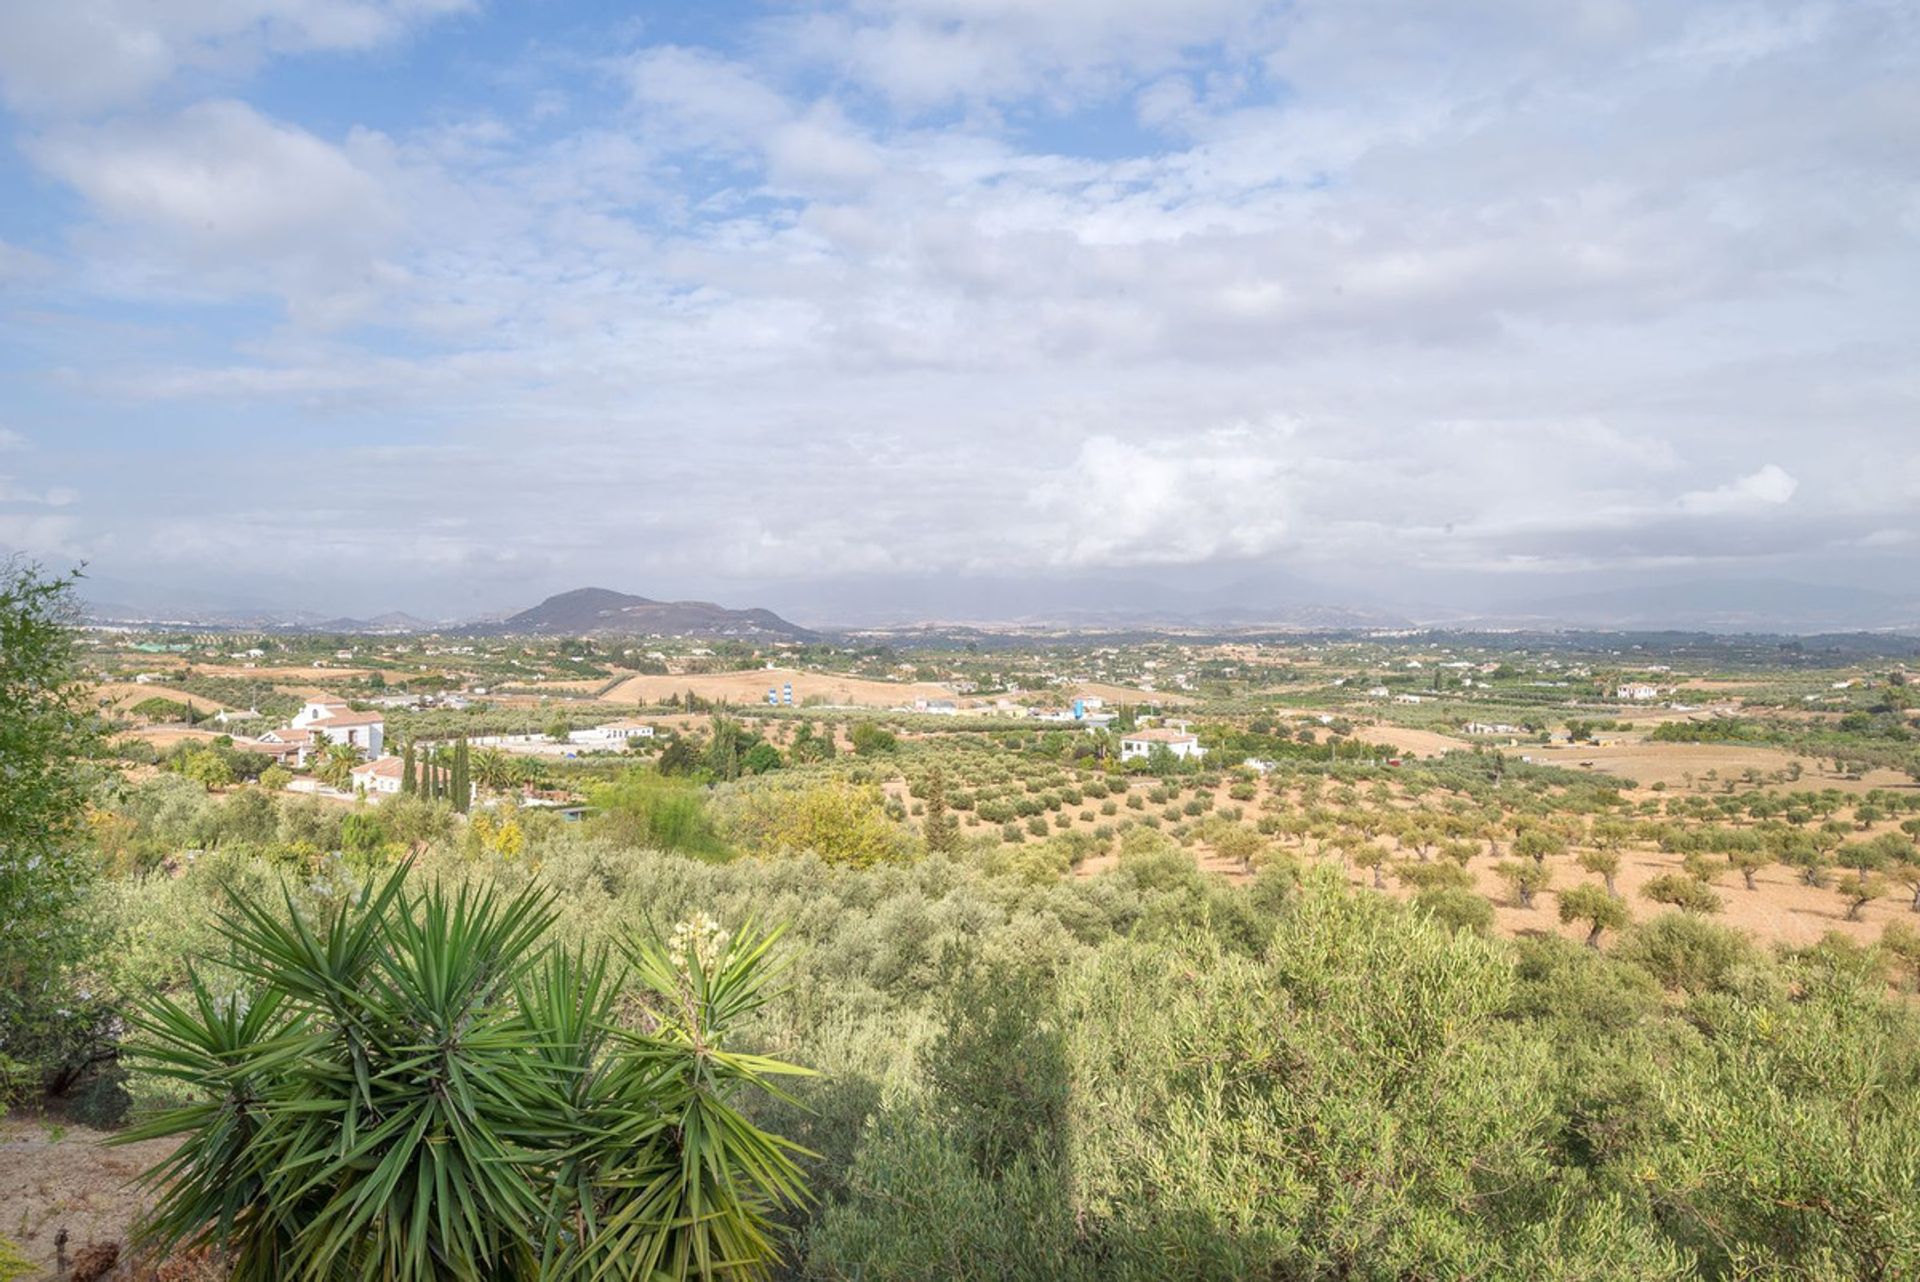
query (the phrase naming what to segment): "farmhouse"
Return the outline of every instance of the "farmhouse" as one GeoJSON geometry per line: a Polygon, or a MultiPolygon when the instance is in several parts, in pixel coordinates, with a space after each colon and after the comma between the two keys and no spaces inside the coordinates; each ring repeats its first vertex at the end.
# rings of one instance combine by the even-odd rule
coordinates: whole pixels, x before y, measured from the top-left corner
{"type": "Polygon", "coordinates": [[[349,745],[368,757],[377,758],[381,754],[384,737],[384,715],[377,712],[353,712],[346,703],[327,700],[309,700],[290,722],[290,729],[307,731],[309,735],[324,734],[328,743],[349,745]]]}
{"type": "Polygon", "coordinates": [[[260,735],[257,741],[258,750],[274,758],[278,764],[304,767],[313,746],[311,732],[303,729],[283,728],[269,729],[260,735]]]}
{"type": "Polygon", "coordinates": [[[608,723],[588,729],[571,731],[567,739],[570,744],[586,747],[604,747],[625,745],[636,739],[652,739],[655,735],[655,727],[650,724],[629,720],[608,723]]]}
{"type": "Polygon", "coordinates": [[[397,795],[402,791],[404,759],[393,756],[383,756],[354,767],[351,772],[354,790],[371,795],[397,795]]]}
{"type": "Polygon", "coordinates": [[[1205,755],[1205,749],[1200,746],[1197,735],[1169,729],[1154,728],[1127,732],[1120,737],[1120,758],[1121,762],[1148,757],[1156,746],[1165,746],[1177,757],[1183,759],[1197,759],[1205,755]]]}
{"type": "Polygon", "coordinates": [[[1616,698],[1638,701],[1646,701],[1655,699],[1660,695],[1657,686],[1641,683],[1628,683],[1618,687],[1615,693],[1616,698]]]}

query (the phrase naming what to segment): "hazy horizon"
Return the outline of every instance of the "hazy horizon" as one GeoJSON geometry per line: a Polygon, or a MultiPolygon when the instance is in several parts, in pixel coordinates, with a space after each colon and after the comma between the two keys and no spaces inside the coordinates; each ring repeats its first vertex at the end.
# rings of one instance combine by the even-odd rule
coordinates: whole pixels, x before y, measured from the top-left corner
{"type": "Polygon", "coordinates": [[[522,608],[572,586],[772,608],[800,621],[1312,605],[1458,617],[1612,593],[1655,614],[1701,583],[1783,624],[1819,614],[1920,620],[1920,316],[1920,13],[1905,3],[1393,3],[1113,0],[1034,6],[987,0],[607,7],[472,0],[79,0],[0,9],[0,547],[90,568],[95,600],[458,617],[522,608]]]}

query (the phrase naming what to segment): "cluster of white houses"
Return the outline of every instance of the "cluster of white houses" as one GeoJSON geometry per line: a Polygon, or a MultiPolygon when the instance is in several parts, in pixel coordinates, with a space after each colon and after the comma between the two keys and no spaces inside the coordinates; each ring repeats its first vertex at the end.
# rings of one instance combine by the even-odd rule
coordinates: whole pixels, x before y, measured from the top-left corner
{"type": "MultiPolygon", "coordinates": [[[[403,791],[403,758],[385,754],[385,716],[379,711],[356,712],[342,701],[314,698],[303,705],[287,726],[264,731],[250,746],[283,765],[305,769],[333,745],[345,745],[365,760],[352,768],[353,790],[373,796],[398,794],[403,791]]],[[[539,734],[484,736],[469,741],[474,745],[537,751],[566,752],[569,748],[614,749],[656,736],[653,724],[634,720],[623,720],[569,733],[567,744],[558,744],[539,734]]]]}

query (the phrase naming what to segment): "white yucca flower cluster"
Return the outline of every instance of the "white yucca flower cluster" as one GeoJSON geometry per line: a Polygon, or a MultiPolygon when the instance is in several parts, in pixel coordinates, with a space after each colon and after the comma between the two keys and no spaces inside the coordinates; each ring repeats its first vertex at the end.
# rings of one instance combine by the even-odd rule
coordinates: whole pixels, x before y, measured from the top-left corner
{"type": "Polygon", "coordinates": [[[669,942],[669,954],[677,966],[684,972],[689,972],[693,961],[697,960],[703,971],[711,972],[716,963],[725,951],[729,937],[717,919],[703,912],[677,924],[672,930],[669,942]]]}

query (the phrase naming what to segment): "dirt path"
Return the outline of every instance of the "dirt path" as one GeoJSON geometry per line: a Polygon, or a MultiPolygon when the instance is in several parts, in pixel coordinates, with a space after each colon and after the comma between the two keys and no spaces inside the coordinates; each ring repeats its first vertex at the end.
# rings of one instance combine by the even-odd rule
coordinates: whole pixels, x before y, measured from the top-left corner
{"type": "Polygon", "coordinates": [[[0,1122],[0,1234],[12,1239],[42,1271],[34,1277],[55,1278],[56,1237],[64,1228],[69,1260],[90,1244],[107,1242],[124,1244],[134,1221],[146,1204],[144,1194],[131,1183],[139,1174],[172,1151],[173,1140],[148,1141],[119,1148],[105,1147],[104,1134],[75,1126],[61,1126],[36,1119],[10,1118],[0,1122]]]}

